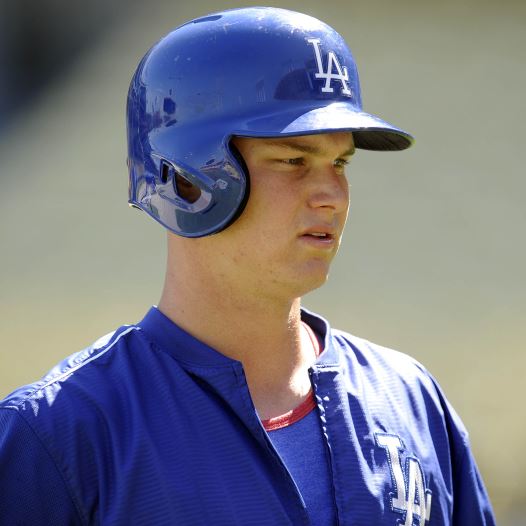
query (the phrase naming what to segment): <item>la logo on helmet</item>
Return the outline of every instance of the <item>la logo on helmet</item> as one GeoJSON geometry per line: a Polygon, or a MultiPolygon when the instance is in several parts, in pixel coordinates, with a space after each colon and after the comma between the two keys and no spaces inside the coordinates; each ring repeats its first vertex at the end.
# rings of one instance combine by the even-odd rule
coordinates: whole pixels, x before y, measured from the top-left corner
{"type": "Polygon", "coordinates": [[[318,71],[315,75],[316,78],[321,79],[325,79],[325,84],[322,88],[322,92],[333,93],[332,80],[336,80],[341,82],[341,94],[349,97],[353,96],[351,90],[347,84],[349,80],[347,66],[341,66],[336,55],[333,51],[329,51],[327,55],[327,70],[323,71],[323,64],[320,46],[320,38],[310,38],[306,40],[313,46],[317,63],[318,71]],[[335,67],[336,72],[333,71],[335,67]]]}

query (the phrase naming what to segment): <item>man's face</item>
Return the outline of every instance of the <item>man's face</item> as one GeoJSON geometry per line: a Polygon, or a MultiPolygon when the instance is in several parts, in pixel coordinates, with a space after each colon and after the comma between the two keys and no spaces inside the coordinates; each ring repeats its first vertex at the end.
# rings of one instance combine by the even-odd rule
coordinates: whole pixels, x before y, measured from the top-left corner
{"type": "Polygon", "coordinates": [[[351,133],[341,132],[274,139],[237,137],[231,140],[246,162],[250,175],[250,195],[246,208],[236,222],[219,234],[195,240],[206,245],[208,254],[213,253],[210,261],[217,263],[220,274],[233,273],[238,284],[255,294],[280,294],[291,298],[298,297],[326,282],[330,264],[338,249],[349,207],[349,188],[344,169],[355,149],[351,133]]]}

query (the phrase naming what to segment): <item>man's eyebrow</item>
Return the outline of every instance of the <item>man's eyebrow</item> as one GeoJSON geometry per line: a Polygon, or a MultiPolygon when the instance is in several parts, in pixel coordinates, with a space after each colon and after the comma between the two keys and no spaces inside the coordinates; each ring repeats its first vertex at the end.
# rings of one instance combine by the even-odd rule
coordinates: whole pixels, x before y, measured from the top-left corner
{"type": "MultiPolygon", "coordinates": [[[[323,149],[319,147],[308,144],[292,139],[288,140],[284,139],[274,140],[270,139],[266,139],[265,144],[270,146],[291,149],[301,152],[315,155],[318,154],[323,153],[323,149]]],[[[354,146],[351,146],[349,149],[339,154],[339,157],[352,156],[355,152],[354,146]]]]}

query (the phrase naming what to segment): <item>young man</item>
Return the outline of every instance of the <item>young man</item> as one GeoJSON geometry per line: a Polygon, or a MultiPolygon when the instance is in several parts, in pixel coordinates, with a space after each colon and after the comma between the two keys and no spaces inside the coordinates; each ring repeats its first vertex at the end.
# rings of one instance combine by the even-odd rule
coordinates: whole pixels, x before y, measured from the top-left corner
{"type": "Polygon", "coordinates": [[[494,525],[491,508],[470,450],[467,433],[432,377],[411,358],[333,329],[321,317],[300,308],[300,297],[325,282],[343,232],[350,196],[344,171],[356,148],[401,151],[413,142],[408,134],[362,111],[356,66],[346,44],[334,30],[312,17],[275,8],[249,8],[218,13],[186,23],[158,42],[142,60],[131,82],[128,101],[130,201],[168,229],[168,263],[162,299],[138,324],[122,327],[57,366],[43,380],[14,392],[0,405],[0,524],[209,525],[357,525],[361,526],[494,525]]]}

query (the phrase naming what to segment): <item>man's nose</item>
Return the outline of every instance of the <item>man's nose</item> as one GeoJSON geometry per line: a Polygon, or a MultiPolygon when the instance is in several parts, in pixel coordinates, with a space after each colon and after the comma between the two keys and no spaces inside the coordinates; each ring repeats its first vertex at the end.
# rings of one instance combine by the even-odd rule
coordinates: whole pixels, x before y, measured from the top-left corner
{"type": "Polygon", "coordinates": [[[346,212],[349,204],[349,185],[347,179],[344,174],[338,172],[333,165],[325,168],[319,169],[311,177],[308,202],[310,207],[315,208],[325,208],[336,213],[346,212]]]}

